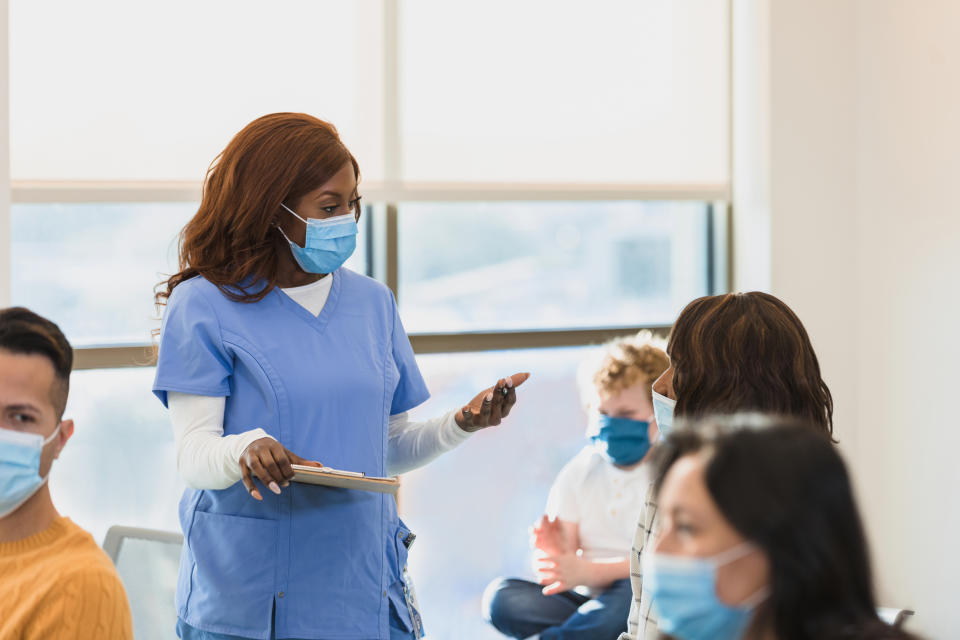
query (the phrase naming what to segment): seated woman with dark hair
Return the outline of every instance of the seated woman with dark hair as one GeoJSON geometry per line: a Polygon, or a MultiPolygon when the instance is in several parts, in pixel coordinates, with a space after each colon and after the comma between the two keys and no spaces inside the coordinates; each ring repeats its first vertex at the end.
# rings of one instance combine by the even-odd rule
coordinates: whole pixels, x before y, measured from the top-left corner
{"type": "MultiPolygon", "coordinates": [[[[674,323],[666,349],[671,365],[653,385],[653,406],[661,435],[669,434],[674,417],[687,419],[716,414],[730,414],[747,411],[790,416],[803,419],[811,430],[829,441],[832,437],[832,396],[821,376],[819,364],[808,335],[796,314],[781,300],[767,293],[753,292],[702,297],[689,303],[674,323]]],[[[631,556],[631,581],[633,596],[626,633],[621,634],[620,640],[651,640],[658,637],[658,627],[650,596],[643,583],[641,555],[657,522],[657,504],[651,490],[646,496],[635,534],[631,556]]]]}
{"type": "Polygon", "coordinates": [[[644,558],[644,587],[652,596],[662,636],[684,640],[841,640],[905,639],[912,636],[884,624],[877,616],[866,540],[844,463],[830,442],[803,420],[743,415],[702,421],[670,434],[653,453],[654,485],[660,513],[658,529],[644,558]]]}

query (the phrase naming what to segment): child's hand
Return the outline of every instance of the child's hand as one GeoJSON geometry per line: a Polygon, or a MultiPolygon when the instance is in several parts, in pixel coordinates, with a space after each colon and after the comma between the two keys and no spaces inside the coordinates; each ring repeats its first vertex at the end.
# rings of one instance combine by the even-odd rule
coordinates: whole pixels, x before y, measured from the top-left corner
{"type": "Polygon", "coordinates": [[[542,593],[546,596],[554,595],[568,591],[579,585],[586,584],[589,579],[589,563],[574,552],[570,552],[552,556],[539,551],[534,556],[534,570],[538,583],[543,586],[542,593]]]}
{"type": "Polygon", "coordinates": [[[551,519],[544,515],[530,528],[530,541],[533,548],[552,556],[559,555],[571,551],[570,546],[559,519],[551,519]]]}

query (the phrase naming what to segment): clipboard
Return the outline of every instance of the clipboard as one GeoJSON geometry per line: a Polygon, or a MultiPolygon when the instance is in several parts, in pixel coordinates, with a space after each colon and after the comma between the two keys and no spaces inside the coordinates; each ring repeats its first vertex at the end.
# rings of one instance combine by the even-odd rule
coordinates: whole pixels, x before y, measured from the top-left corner
{"type": "Polygon", "coordinates": [[[370,491],[395,495],[400,485],[399,477],[368,477],[361,473],[337,470],[329,467],[317,467],[293,464],[294,475],[292,481],[296,482],[340,488],[370,491]]]}

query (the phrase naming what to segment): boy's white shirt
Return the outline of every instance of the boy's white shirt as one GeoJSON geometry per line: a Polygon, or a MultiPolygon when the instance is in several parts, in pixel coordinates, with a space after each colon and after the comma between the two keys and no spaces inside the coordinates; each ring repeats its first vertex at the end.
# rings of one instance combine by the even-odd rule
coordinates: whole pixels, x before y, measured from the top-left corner
{"type": "Polygon", "coordinates": [[[650,481],[646,463],[629,470],[620,469],[608,461],[592,444],[588,444],[561,470],[554,482],[547,501],[546,515],[577,524],[583,557],[589,560],[628,558],[637,522],[650,481]]]}
{"type": "MultiPolygon", "coordinates": [[[[271,436],[259,427],[237,434],[223,436],[223,425],[226,397],[203,396],[170,391],[167,395],[176,450],[178,471],[188,486],[197,489],[225,489],[241,479],[240,457],[245,449],[256,440],[271,436]]],[[[421,422],[411,422],[406,412],[389,417],[388,434],[387,475],[404,473],[424,465],[468,439],[471,434],[462,430],[455,422],[456,411],[451,411],[441,417],[421,422]]],[[[328,298],[334,275],[330,274],[314,283],[300,287],[286,288],[281,290],[314,315],[319,315],[328,298]]]]}

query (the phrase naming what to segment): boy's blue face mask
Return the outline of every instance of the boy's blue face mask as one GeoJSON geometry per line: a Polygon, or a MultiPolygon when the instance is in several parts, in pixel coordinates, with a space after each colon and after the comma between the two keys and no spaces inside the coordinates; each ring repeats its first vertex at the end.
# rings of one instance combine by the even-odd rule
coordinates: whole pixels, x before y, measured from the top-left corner
{"type": "Polygon", "coordinates": [[[598,414],[598,433],[592,436],[593,441],[603,455],[615,465],[628,466],[640,461],[647,453],[650,447],[650,443],[648,434],[649,422],[623,418],[611,417],[604,414],[598,414]]]}
{"type": "Polygon", "coordinates": [[[650,593],[652,605],[657,612],[660,631],[682,640],[740,640],[752,619],[755,607],[769,595],[769,588],[763,588],[740,605],[732,606],[721,602],[717,595],[717,569],[756,550],[748,541],[712,557],[692,557],[647,553],[643,557],[643,587],[650,593]]]}
{"type": "Polygon", "coordinates": [[[288,238],[281,228],[277,227],[289,244],[294,258],[298,264],[305,272],[319,274],[331,273],[340,267],[353,253],[356,247],[356,237],[359,232],[355,214],[351,213],[324,219],[304,219],[281,202],[282,207],[307,225],[304,247],[300,247],[288,238]]]}

